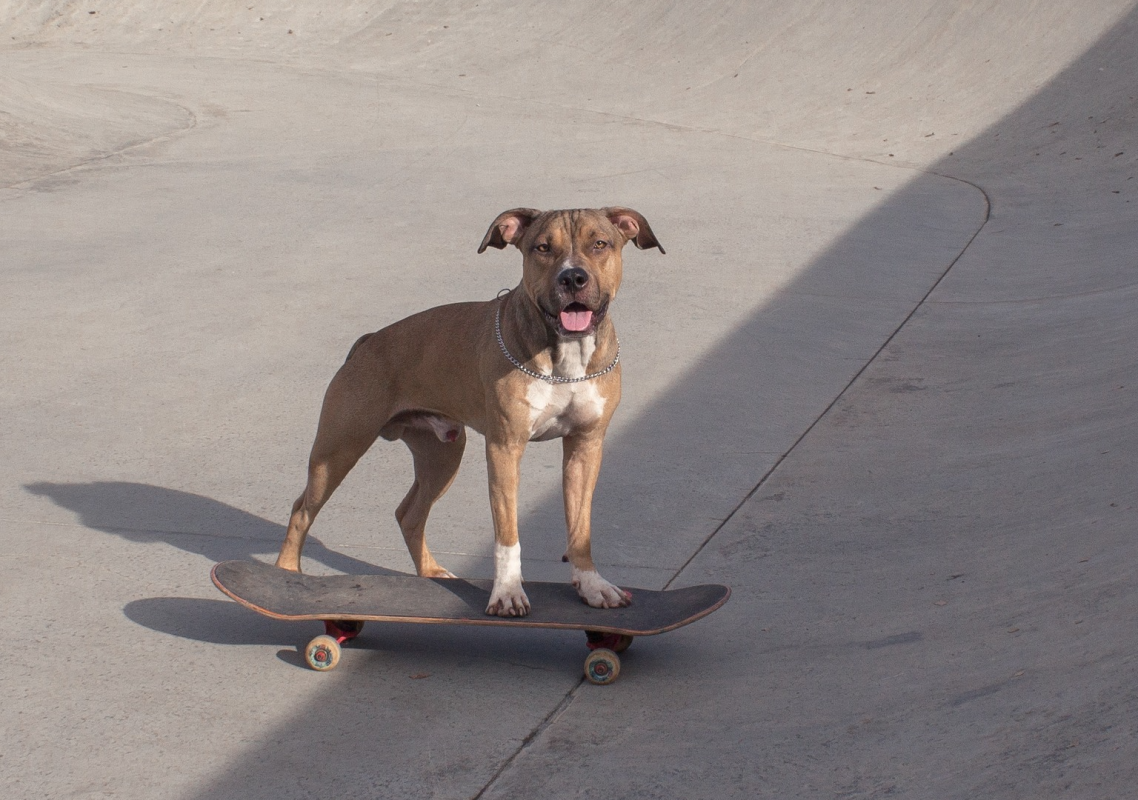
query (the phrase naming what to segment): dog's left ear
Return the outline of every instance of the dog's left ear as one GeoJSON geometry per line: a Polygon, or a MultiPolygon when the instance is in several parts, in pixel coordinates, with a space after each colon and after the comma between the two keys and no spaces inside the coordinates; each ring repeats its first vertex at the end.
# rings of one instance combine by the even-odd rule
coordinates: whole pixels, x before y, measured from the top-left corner
{"type": "Polygon", "coordinates": [[[632,241],[638,249],[658,248],[662,254],[666,252],[653,233],[646,219],[640,213],[628,208],[617,207],[602,208],[602,212],[621,232],[627,241],[632,241]]]}
{"type": "Polygon", "coordinates": [[[481,254],[490,246],[503,250],[508,244],[516,244],[520,240],[526,229],[542,212],[531,208],[515,208],[500,214],[490,226],[477,252],[481,254]]]}

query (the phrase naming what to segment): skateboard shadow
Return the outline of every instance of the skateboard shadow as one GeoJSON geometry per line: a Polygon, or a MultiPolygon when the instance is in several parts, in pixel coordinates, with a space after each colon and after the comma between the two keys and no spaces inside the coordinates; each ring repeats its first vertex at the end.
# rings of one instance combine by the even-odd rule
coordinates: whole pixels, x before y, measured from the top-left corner
{"type": "MultiPolygon", "coordinates": [[[[296,646],[301,640],[305,632],[297,624],[263,617],[229,600],[180,597],[153,597],[128,602],[123,610],[125,616],[133,622],[156,632],[206,643],[228,645],[255,645],[296,646]]],[[[318,632],[319,623],[312,623],[313,635],[318,632]]]]}
{"type": "MultiPolygon", "coordinates": [[[[57,505],[74,512],[84,526],[134,542],[161,541],[188,552],[202,555],[214,562],[259,557],[275,557],[285,531],[284,526],[210,498],[174,489],[133,482],[96,481],[87,483],[59,483],[41,482],[26,484],[24,488],[32,494],[49,498],[57,505]]],[[[351,574],[401,574],[328,549],[317,537],[309,535],[303,555],[334,570],[351,574]]]]}
{"type": "MultiPolygon", "coordinates": [[[[435,668],[452,665],[457,654],[466,660],[507,661],[537,669],[559,671],[571,654],[577,654],[581,648],[579,631],[546,631],[543,637],[529,637],[524,630],[495,629],[448,626],[444,634],[438,625],[409,623],[371,623],[351,646],[352,650],[416,659],[435,668]],[[524,636],[525,648],[518,646],[524,636]]],[[[133,622],[152,631],[184,639],[219,645],[247,645],[280,647],[276,658],[293,666],[309,670],[298,650],[307,640],[324,629],[319,621],[284,621],[267,618],[228,600],[184,597],[155,597],[131,601],[124,606],[124,615],[133,622]]]]}

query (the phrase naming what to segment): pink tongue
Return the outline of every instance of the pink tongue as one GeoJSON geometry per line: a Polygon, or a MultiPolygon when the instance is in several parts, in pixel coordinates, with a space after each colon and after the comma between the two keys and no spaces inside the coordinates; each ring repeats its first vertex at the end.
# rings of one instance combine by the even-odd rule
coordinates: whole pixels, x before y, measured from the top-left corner
{"type": "Polygon", "coordinates": [[[560,320],[565,329],[569,331],[578,332],[587,330],[591,322],[593,312],[589,310],[577,311],[563,310],[560,314],[560,320]]]}

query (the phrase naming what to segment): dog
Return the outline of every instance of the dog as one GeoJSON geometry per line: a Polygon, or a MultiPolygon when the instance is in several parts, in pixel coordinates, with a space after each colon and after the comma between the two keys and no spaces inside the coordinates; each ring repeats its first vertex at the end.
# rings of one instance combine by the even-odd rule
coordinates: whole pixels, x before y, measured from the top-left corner
{"type": "Polygon", "coordinates": [[[307,485],[294,505],[276,566],[298,572],[304,540],[316,515],[353,466],[377,439],[402,440],[413,454],[414,483],[394,513],[419,576],[434,578],[455,577],[436,562],[426,544],[425,524],[432,505],[449,489],[460,465],[468,427],[484,435],[495,542],[495,575],[486,614],[524,617],[532,608],[523,587],[517,517],[520,460],[529,442],[563,439],[563,488],[570,578],[582,600],[592,607],[611,608],[629,605],[631,596],[599,575],[591,556],[591,503],[602,460],[603,437],[621,397],[619,344],[609,311],[622,279],[622,247],[631,240],[638,249],[662,248],[642,214],[624,207],[595,209],[544,211],[522,207],[503,212],[492,222],[477,252],[514,245],[522,254],[521,284],[491,301],[450,304],[420,312],[357,340],[327,388],[309,461],[307,485]]]}

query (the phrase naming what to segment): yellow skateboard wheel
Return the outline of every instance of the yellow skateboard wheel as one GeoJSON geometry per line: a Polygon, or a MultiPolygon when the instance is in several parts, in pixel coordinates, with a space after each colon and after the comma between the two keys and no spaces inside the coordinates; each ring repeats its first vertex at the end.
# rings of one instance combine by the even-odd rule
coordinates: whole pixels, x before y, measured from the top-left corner
{"type": "Polygon", "coordinates": [[[607,685],[616,680],[620,672],[620,660],[616,653],[606,648],[599,648],[592,651],[585,661],[584,666],[585,677],[592,683],[599,685],[607,685]]]}
{"type": "Polygon", "coordinates": [[[315,637],[309,642],[305,650],[305,660],[312,669],[319,671],[325,671],[333,669],[339,662],[341,654],[341,647],[334,637],[322,634],[315,637]]]}

